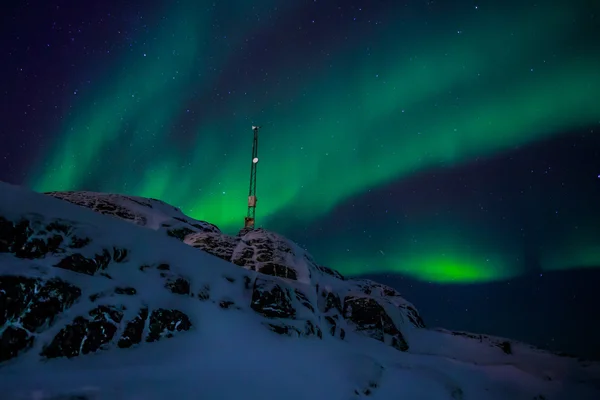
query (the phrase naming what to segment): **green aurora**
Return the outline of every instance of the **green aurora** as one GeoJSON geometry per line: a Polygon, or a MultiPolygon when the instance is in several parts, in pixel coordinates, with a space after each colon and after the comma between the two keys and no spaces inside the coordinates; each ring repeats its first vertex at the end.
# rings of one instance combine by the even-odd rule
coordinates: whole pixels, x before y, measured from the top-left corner
{"type": "MultiPolygon", "coordinates": [[[[258,187],[259,203],[257,217],[269,229],[269,221],[291,212],[306,223],[317,221],[340,204],[373,189],[433,167],[450,167],[550,138],[563,131],[597,123],[600,119],[600,46],[578,41],[595,23],[571,1],[514,10],[482,7],[461,13],[461,20],[441,19],[426,24],[403,16],[401,10],[382,14],[382,22],[369,30],[350,30],[331,36],[296,54],[294,38],[287,39],[288,53],[268,56],[263,69],[269,84],[260,79],[244,80],[225,91],[215,91],[216,84],[231,79],[223,72],[237,68],[245,37],[262,34],[270,28],[257,26],[243,17],[248,10],[241,9],[224,19],[224,10],[201,1],[183,1],[151,29],[152,40],[142,40],[120,56],[119,62],[98,73],[93,83],[69,100],[70,109],[53,148],[31,173],[29,183],[35,190],[97,190],[158,198],[179,207],[194,218],[211,221],[227,232],[237,231],[245,213],[252,124],[262,123],[258,187]],[[229,38],[220,45],[212,41],[215,18],[221,20],[229,38]],[[190,109],[191,98],[203,99],[215,108],[190,109]]],[[[423,240],[416,246],[400,233],[386,240],[394,245],[381,258],[358,254],[350,257],[334,247],[325,261],[345,274],[395,271],[423,280],[443,282],[481,282],[516,277],[523,271],[512,250],[480,234],[481,229],[458,229],[468,223],[457,219],[450,224],[425,217],[413,223],[423,240]]],[[[543,268],[558,269],[569,267],[575,259],[580,265],[600,265],[600,246],[573,235],[564,249],[549,249],[543,268]]],[[[279,8],[282,20],[293,21],[298,7],[279,8]]],[[[260,2],[266,11],[273,4],[260,2]]]]}

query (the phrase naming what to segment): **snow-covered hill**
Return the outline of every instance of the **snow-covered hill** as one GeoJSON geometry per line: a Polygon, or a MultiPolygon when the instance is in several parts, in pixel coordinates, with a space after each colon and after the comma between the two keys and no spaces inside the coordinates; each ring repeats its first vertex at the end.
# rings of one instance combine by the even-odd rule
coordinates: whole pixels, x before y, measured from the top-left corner
{"type": "Polygon", "coordinates": [[[427,329],[414,306],[393,289],[371,281],[347,279],[335,271],[317,264],[307,252],[280,235],[262,230],[241,232],[236,236],[223,235],[215,225],[189,218],[177,209],[158,200],[87,192],[53,192],[46,196],[0,182],[0,399],[311,399],[344,400],[365,398],[382,399],[600,399],[600,365],[562,357],[510,340],[469,333],[427,329]]]}

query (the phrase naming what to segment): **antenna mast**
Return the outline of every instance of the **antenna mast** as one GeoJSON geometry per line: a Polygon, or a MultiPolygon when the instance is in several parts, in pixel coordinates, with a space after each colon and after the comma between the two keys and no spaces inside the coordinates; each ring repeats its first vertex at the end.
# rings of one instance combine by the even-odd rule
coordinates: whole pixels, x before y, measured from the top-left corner
{"type": "Polygon", "coordinates": [[[259,126],[252,126],[253,134],[253,142],[251,164],[250,181],[249,185],[248,204],[247,216],[245,217],[244,224],[244,228],[250,229],[254,229],[255,221],[255,212],[257,200],[256,195],[256,180],[258,157],[258,132],[261,127],[259,126]]]}

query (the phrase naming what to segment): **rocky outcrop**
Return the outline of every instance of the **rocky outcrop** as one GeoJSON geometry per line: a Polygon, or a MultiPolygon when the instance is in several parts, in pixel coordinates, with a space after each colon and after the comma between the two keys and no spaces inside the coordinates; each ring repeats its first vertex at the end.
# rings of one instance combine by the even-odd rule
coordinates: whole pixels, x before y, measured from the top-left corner
{"type": "Polygon", "coordinates": [[[146,340],[148,342],[154,342],[159,340],[162,338],[172,338],[175,332],[187,331],[191,328],[192,324],[188,316],[184,313],[178,310],[170,309],[157,309],[152,312],[149,323],[149,331],[146,340]]]}
{"type": "Polygon", "coordinates": [[[69,249],[79,249],[90,243],[91,238],[82,238],[72,235],[71,222],[56,219],[48,221],[41,215],[30,215],[22,218],[17,221],[10,221],[0,215],[0,253],[13,253],[16,258],[35,259],[44,257],[49,253],[62,253],[69,249]]]}
{"type": "Polygon", "coordinates": [[[156,216],[162,221],[161,226],[150,226],[151,228],[164,230],[170,236],[176,237],[182,240],[188,232],[220,232],[215,225],[202,221],[198,221],[185,216],[180,209],[157,199],[149,199],[133,196],[80,191],[68,191],[66,192],[49,192],[45,194],[92,210],[99,213],[116,217],[141,226],[148,226],[156,216]]]}
{"type": "Polygon", "coordinates": [[[55,267],[61,268],[88,275],[94,275],[98,272],[105,270],[111,262],[121,263],[125,261],[128,253],[126,249],[115,247],[102,249],[98,252],[85,251],[92,242],[92,238],[79,236],[75,233],[79,226],[75,222],[58,219],[51,219],[47,220],[43,215],[28,215],[16,221],[10,221],[0,215],[0,253],[12,253],[15,257],[25,259],[34,259],[43,258],[49,255],[54,255],[58,257],[55,267]]]}
{"type": "Polygon", "coordinates": [[[293,251],[283,238],[263,230],[259,229],[255,231],[249,231],[241,236],[231,236],[213,232],[202,232],[190,234],[183,241],[193,247],[198,248],[222,259],[251,270],[260,272],[264,274],[293,280],[297,280],[298,274],[286,259],[286,255],[292,255],[293,251]]]}
{"type": "Polygon", "coordinates": [[[408,350],[408,345],[404,337],[384,309],[374,298],[348,296],[344,299],[343,312],[344,317],[356,325],[357,331],[367,335],[370,337],[385,343],[389,343],[395,348],[402,351],[408,350]]]}
{"type": "Polygon", "coordinates": [[[329,335],[344,341],[349,331],[356,331],[404,351],[409,347],[399,324],[385,310],[394,307],[415,327],[424,326],[418,312],[393,289],[370,281],[351,281],[332,269],[317,264],[310,255],[282,236],[263,230],[247,230],[236,236],[223,235],[214,225],[188,218],[177,209],[157,200],[83,192],[52,192],[51,196],[160,232],[249,271],[239,275],[222,274],[219,282],[195,278],[195,274],[183,273],[175,263],[158,260],[154,263],[136,264],[135,260],[140,250],[107,241],[112,235],[106,233],[95,235],[95,228],[79,222],[36,214],[22,215],[12,220],[0,213],[0,252],[22,260],[43,260],[44,264],[64,272],[49,280],[33,276],[0,274],[0,322],[2,362],[33,348],[44,358],[73,357],[95,352],[141,345],[170,337],[193,328],[195,322],[183,311],[169,307],[151,308],[145,300],[143,282],[158,282],[157,290],[164,290],[160,297],[206,302],[227,312],[247,312],[256,314],[265,328],[277,334],[299,337],[329,335]],[[72,273],[103,282],[115,282],[108,289],[92,290],[94,285],[79,286],[68,279],[72,273]],[[62,326],[53,328],[52,336],[43,335],[60,318],[62,326]],[[113,276],[129,276],[128,281],[113,276]],[[39,343],[43,336],[47,342],[39,343]]]}
{"type": "Polygon", "coordinates": [[[58,279],[43,280],[21,276],[0,276],[0,328],[2,332],[0,344],[0,362],[17,356],[21,351],[26,350],[33,345],[37,333],[42,331],[52,325],[59,314],[70,307],[81,295],[81,290],[73,285],[58,279]]]}
{"type": "MultiPolygon", "coordinates": [[[[65,357],[70,358],[80,355],[110,348],[111,342],[118,331],[123,330],[122,324],[124,307],[106,306],[99,306],[88,313],[89,317],[85,318],[80,316],[76,318],[56,335],[49,345],[43,348],[41,355],[47,358],[65,357]]],[[[158,309],[153,311],[147,327],[148,312],[147,308],[143,308],[136,317],[125,325],[123,334],[118,342],[118,347],[125,348],[141,342],[143,337],[146,336],[146,342],[154,342],[164,338],[171,338],[176,332],[189,330],[192,325],[188,316],[179,310],[167,309],[158,309]]]]}
{"type": "Polygon", "coordinates": [[[193,247],[200,249],[209,253],[226,261],[231,262],[233,253],[240,240],[240,238],[229,236],[214,232],[199,232],[188,235],[184,240],[185,243],[193,247]]]}
{"type": "Polygon", "coordinates": [[[47,358],[51,358],[64,357],[71,358],[79,355],[97,351],[108,345],[117,331],[123,316],[122,310],[113,306],[100,306],[88,312],[88,317],[78,316],[69,324],[62,328],[49,344],[43,348],[41,355],[47,358]]]}
{"type": "Polygon", "coordinates": [[[118,342],[118,347],[123,348],[127,348],[142,342],[145,327],[148,316],[148,308],[144,306],[139,312],[137,316],[132,320],[128,322],[122,335],[118,342]]]}
{"type": "Polygon", "coordinates": [[[283,287],[279,284],[270,280],[258,277],[254,285],[251,303],[251,308],[264,316],[270,318],[277,318],[294,319],[296,315],[296,311],[292,304],[292,301],[289,289],[283,287]]]}

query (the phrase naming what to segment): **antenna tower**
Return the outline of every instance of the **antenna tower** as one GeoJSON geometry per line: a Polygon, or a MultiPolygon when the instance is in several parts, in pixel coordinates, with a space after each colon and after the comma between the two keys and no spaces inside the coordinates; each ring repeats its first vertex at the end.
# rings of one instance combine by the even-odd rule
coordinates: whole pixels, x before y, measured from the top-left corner
{"type": "Polygon", "coordinates": [[[257,200],[256,195],[256,180],[258,157],[258,132],[261,127],[259,126],[252,126],[253,134],[253,140],[251,164],[250,181],[249,185],[248,204],[247,216],[245,217],[244,224],[244,228],[250,229],[254,229],[255,221],[255,212],[257,200]]]}

